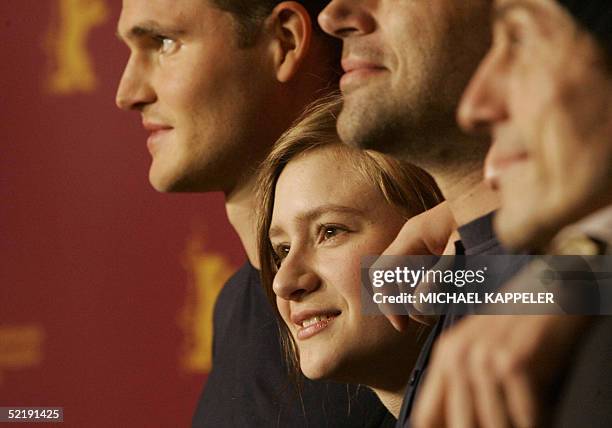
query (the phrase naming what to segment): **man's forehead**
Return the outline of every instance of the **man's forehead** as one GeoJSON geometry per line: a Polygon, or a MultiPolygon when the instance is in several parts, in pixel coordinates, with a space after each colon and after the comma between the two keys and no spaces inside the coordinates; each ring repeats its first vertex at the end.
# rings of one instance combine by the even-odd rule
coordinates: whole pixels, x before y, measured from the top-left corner
{"type": "Polygon", "coordinates": [[[205,7],[205,0],[124,0],[123,5],[118,23],[118,32],[125,37],[131,34],[138,35],[139,29],[163,30],[171,31],[179,28],[186,23],[189,17],[193,17],[199,10],[197,9],[205,7]]]}

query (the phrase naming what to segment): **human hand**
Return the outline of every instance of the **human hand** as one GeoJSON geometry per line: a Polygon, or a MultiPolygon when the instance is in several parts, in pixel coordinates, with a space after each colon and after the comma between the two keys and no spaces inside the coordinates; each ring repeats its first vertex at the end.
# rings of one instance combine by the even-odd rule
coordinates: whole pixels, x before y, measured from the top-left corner
{"type": "Polygon", "coordinates": [[[416,401],[411,421],[413,427],[539,427],[549,416],[551,393],[550,389],[568,363],[572,349],[589,323],[589,318],[552,315],[540,316],[470,316],[440,336],[434,348],[423,388],[416,401]]]}
{"type": "MultiPolygon", "coordinates": [[[[458,238],[456,222],[447,202],[443,202],[435,207],[408,220],[395,239],[384,252],[383,256],[431,255],[454,254],[454,243],[458,238]]],[[[408,316],[395,314],[382,308],[385,315],[398,331],[402,331],[408,326],[409,320],[408,316]]],[[[432,317],[414,314],[409,316],[421,323],[432,324],[432,317]]],[[[426,285],[431,292],[431,284],[419,284],[413,292],[418,293],[426,285]]],[[[385,268],[384,263],[375,262],[375,268],[385,268]]]]}
{"type": "Polygon", "coordinates": [[[383,255],[439,255],[443,254],[452,233],[457,230],[457,225],[447,202],[442,202],[433,208],[409,219],[399,232],[396,238],[383,253],[383,255]]]}

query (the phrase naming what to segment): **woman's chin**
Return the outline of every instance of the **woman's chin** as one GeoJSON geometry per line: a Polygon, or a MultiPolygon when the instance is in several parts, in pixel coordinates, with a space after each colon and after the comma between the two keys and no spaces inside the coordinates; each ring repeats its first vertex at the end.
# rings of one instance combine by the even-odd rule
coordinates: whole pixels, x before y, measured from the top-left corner
{"type": "Polygon", "coordinates": [[[301,370],[305,377],[311,380],[329,380],[334,378],[334,368],[328,365],[319,363],[305,364],[301,363],[301,370]]]}
{"type": "Polygon", "coordinates": [[[326,373],[324,371],[317,369],[309,367],[302,367],[302,372],[306,378],[307,378],[311,380],[323,380],[327,379],[326,373]]]}

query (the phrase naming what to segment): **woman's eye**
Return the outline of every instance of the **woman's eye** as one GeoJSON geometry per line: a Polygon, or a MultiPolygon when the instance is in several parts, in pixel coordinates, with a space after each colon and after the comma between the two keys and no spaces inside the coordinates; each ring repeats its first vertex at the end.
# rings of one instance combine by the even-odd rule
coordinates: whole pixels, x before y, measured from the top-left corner
{"type": "Polygon", "coordinates": [[[333,225],[322,225],[319,233],[321,241],[326,241],[330,240],[343,233],[348,231],[345,228],[333,225]]]}
{"type": "Polygon", "coordinates": [[[327,239],[333,238],[338,233],[338,229],[334,227],[326,227],[324,230],[324,238],[327,239]]]}
{"type": "Polygon", "coordinates": [[[284,244],[280,244],[275,247],[274,252],[275,259],[278,266],[285,258],[286,258],[289,253],[290,249],[289,245],[284,244]]]}

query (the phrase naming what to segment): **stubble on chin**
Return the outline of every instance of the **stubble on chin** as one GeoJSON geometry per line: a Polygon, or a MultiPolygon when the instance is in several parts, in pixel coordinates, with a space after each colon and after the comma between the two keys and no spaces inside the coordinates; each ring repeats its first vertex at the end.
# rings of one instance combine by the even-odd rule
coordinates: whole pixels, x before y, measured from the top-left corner
{"type": "Polygon", "coordinates": [[[515,251],[535,251],[543,249],[550,235],[547,225],[540,220],[531,203],[526,200],[522,202],[518,200],[512,201],[504,201],[494,220],[494,227],[499,240],[505,247],[515,251]]]}
{"type": "Polygon", "coordinates": [[[399,128],[400,123],[384,112],[384,108],[376,100],[352,94],[345,98],[343,108],[338,118],[337,125],[339,137],[346,144],[359,149],[372,150],[396,156],[401,156],[402,137],[399,128]]]}
{"type": "Polygon", "coordinates": [[[454,114],[450,113],[436,117],[416,117],[408,112],[403,113],[391,103],[387,105],[376,100],[368,100],[364,97],[360,99],[346,99],[337,123],[338,133],[343,142],[355,148],[373,150],[408,161],[432,173],[441,169],[465,169],[469,171],[475,168],[481,168],[488,144],[472,141],[470,145],[465,141],[466,137],[454,123],[454,114]]]}

